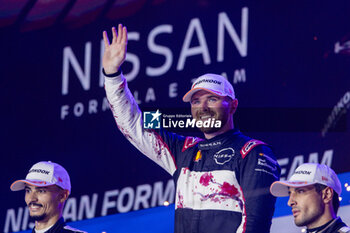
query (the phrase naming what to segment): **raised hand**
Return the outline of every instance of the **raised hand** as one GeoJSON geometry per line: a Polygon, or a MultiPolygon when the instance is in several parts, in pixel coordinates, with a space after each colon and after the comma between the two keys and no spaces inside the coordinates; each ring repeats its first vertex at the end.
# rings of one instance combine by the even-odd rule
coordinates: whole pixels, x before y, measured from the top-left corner
{"type": "Polygon", "coordinates": [[[111,45],[108,39],[107,32],[103,30],[103,40],[104,38],[105,49],[102,62],[104,70],[105,70],[106,74],[111,74],[116,73],[124,61],[126,56],[127,46],[127,29],[120,24],[118,26],[118,34],[115,27],[112,28],[113,39],[111,45]]]}

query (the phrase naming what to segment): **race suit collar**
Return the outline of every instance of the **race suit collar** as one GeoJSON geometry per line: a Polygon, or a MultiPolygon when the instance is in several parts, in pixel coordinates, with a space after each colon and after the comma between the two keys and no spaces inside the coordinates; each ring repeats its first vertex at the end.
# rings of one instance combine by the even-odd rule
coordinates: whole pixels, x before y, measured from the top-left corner
{"type": "Polygon", "coordinates": [[[331,220],[325,224],[321,226],[310,229],[307,229],[307,233],[315,233],[320,232],[324,229],[329,225],[331,225],[329,224],[337,219],[333,219],[331,220]]]}
{"type": "Polygon", "coordinates": [[[198,147],[201,150],[206,150],[213,149],[221,147],[222,144],[231,136],[237,134],[239,134],[239,130],[237,129],[232,129],[222,134],[216,136],[210,139],[206,139],[202,141],[199,142],[198,147]]]}

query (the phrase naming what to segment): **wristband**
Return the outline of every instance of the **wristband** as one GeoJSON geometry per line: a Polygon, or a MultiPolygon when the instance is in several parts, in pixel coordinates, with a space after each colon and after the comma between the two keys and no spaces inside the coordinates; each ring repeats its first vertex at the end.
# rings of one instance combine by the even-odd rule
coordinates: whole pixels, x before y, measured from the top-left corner
{"type": "Polygon", "coordinates": [[[109,74],[105,74],[107,73],[105,71],[103,67],[102,69],[103,75],[107,77],[116,77],[120,75],[121,75],[122,71],[120,67],[116,73],[109,74]]]}

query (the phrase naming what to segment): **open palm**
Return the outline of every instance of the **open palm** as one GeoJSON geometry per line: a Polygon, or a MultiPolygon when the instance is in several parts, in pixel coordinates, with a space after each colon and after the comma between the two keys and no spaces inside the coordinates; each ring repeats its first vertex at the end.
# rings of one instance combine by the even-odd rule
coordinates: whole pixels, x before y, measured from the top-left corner
{"type": "Polygon", "coordinates": [[[107,32],[105,31],[103,32],[103,36],[105,47],[105,49],[102,62],[104,70],[108,74],[116,73],[124,61],[125,59],[127,48],[127,29],[120,24],[118,26],[118,34],[115,27],[112,28],[112,32],[113,36],[112,43],[110,43],[108,39],[107,32]]]}

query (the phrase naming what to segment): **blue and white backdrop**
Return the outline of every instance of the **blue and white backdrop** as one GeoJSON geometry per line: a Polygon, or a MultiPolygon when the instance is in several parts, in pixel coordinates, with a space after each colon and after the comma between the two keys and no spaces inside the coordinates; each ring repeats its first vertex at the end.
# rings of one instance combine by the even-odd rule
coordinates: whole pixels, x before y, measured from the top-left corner
{"type": "MultiPolygon", "coordinates": [[[[288,178],[297,166],[304,162],[317,162],[329,165],[339,174],[344,175],[344,194],[340,215],[350,223],[349,198],[345,187],[349,176],[350,136],[349,123],[350,89],[350,3],[345,0],[338,1],[276,2],[194,0],[190,1],[152,0],[65,0],[61,1],[31,0],[0,0],[0,78],[1,128],[0,132],[1,150],[1,188],[0,231],[7,232],[26,230],[32,226],[24,201],[24,192],[11,192],[9,187],[14,180],[24,178],[31,165],[42,160],[49,160],[62,164],[70,173],[72,184],[72,193],[64,211],[66,221],[75,221],[134,211],[163,205],[164,201],[174,202],[174,185],[169,175],[146,158],[124,139],[116,126],[105,97],[101,67],[101,57],[103,52],[102,31],[122,23],[128,27],[129,37],[128,52],[124,69],[131,90],[142,109],[178,109],[185,112],[190,107],[180,100],[191,85],[191,80],[207,72],[223,74],[234,86],[239,103],[239,109],[234,122],[245,134],[264,141],[273,146],[282,169],[282,179],[288,178]]],[[[282,200],[278,202],[272,230],[277,233],[281,226],[293,225],[286,203],[282,200]]]]}

